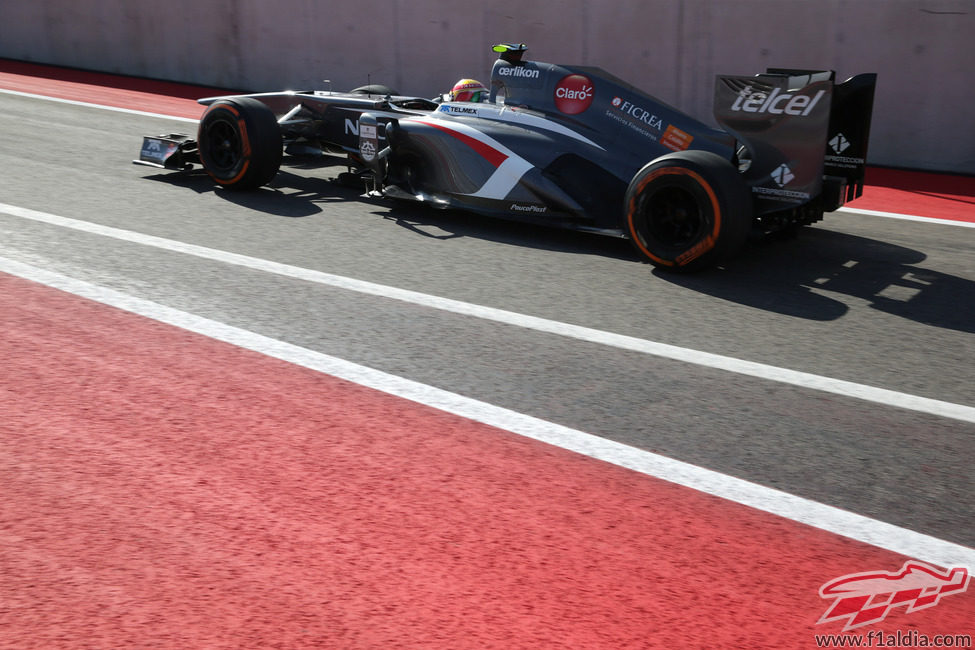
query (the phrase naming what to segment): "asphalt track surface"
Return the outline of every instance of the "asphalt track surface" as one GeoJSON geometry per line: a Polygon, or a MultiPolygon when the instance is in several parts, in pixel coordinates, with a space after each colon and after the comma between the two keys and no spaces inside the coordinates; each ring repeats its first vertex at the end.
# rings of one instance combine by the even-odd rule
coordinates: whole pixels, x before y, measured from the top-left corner
{"type": "MultiPolygon", "coordinates": [[[[975,542],[971,461],[975,447],[975,227],[973,180],[875,171],[875,192],[788,241],[754,245],[724,269],[682,278],[654,272],[622,241],[363,199],[358,191],[326,182],[342,168],[291,160],[268,189],[244,194],[222,191],[201,174],[170,174],[130,164],[144,135],[194,129],[188,122],[0,93],[0,229],[2,353],[0,446],[0,646],[21,647],[806,647],[838,625],[815,625],[827,603],[816,593],[821,583],[846,573],[899,569],[906,557],[881,539],[874,545],[645,475],[211,338],[138,315],[74,295],[84,287],[178,312],[455,395],[822,504],[924,535],[907,555],[933,562],[941,539],[967,559],[975,542]],[[364,289],[363,282],[455,301],[444,307],[364,289]],[[462,303],[517,316],[505,322],[452,308],[462,303]],[[780,382],[771,367],[821,381],[780,382]],[[692,352],[683,361],[661,353],[661,344],[692,352]],[[869,211],[944,219],[917,222],[869,211]]],[[[19,69],[0,80],[12,90],[179,115],[198,115],[200,107],[101,78],[74,85],[19,69]]],[[[917,629],[929,634],[973,632],[975,596],[968,592],[922,612],[895,611],[878,629],[917,629]]]]}

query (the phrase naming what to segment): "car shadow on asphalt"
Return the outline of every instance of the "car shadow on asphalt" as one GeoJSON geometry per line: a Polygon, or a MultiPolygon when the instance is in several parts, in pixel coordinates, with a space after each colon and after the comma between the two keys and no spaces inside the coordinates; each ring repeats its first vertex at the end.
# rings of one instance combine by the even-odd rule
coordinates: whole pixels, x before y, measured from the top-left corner
{"type": "Polygon", "coordinates": [[[213,181],[202,168],[198,167],[188,171],[170,171],[144,176],[145,179],[164,183],[192,190],[198,194],[212,193],[222,199],[248,209],[282,217],[297,218],[312,216],[323,212],[323,204],[334,202],[347,202],[359,200],[362,191],[317,177],[293,173],[291,169],[308,171],[333,166],[329,164],[314,164],[307,161],[285,165],[267,186],[248,191],[238,191],[222,188],[213,181]]]}
{"type": "MultiPolygon", "coordinates": [[[[975,301],[961,297],[975,295],[975,282],[919,266],[928,257],[924,252],[874,239],[814,227],[801,229],[798,235],[786,240],[767,238],[750,242],[740,254],[720,267],[692,274],[678,274],[652,269],[652,276],[689,290],[766,311],[810,320],[835,321],[850,312],[848,302],[833,296],[842,295],[860,299],[872,309],[931,326],[975,333],[975,301]]],[[[627,240],[473,215],[451,210],[439,211],[421,207],[394,207],[374,213],[422,236],[442,238],[469,237],[544,250],[595,255],[640,263],[640,258],[627,240]]]]}
{"type": "Polygon", "coordinates": [[[802,229],[796,237],[782,241],[751,242],[742,253],[719,268],[697,274],[683,275],[654,271],[655,276],[676,285],[728,301],[780,314],[815,320],[835,320],[849,312],[849,305],[829,294],[848,296],[863,301],[869,308],[927,325],[970,333],[975,331],[975,282],[916,265],[926,261],[927,255],[921,251],[877,240],[816,227],[802,229]]]}
{"type": "Polygon", "coordinates": [[[454,209],[436,209],[425,205],[402,202],[395,204],[383,201],[379,210],[373,210],[374,214],[400,227],[422,236],[440,239],[451,239],[465,237],[542,250],[574,254],[587,254],[629,261],[638,262],[640,258],[629,242],[621,237],[612,237],[562,228],[481,215],[454,209]]]}
{"type": "Polygon", "coordinates": [[[255,190],[235,191],[220,187],[199,167],[186,171],[168,171],[145,175],[144,179],[188,189],[200,194],[209,193],[242,207],[271,215],[294,218],[309,217],[323,212],[329,203],[359,203],[367,211],[370,204],[376,208],[371,213],[419,236],[446,240],[467,237],[558,252],[587,253],[636,262],[640,259],[627,240],[530,223],[485,216],[453,209],[438,209],[429,205],[368,196],[366,184],[344,184],[335,178],[346,166],[328,160],[292,158],[283,163],[280,171],[268,185],[255,190]]]}
{"type": "MultiPolygon", "coordinates": [[[[924,252],[878,240],[842,233],[820,227],[802,228],[796,237],[785,240],[761,240],[748,243],[745,250],[719,268],[692,274],[675,274],[653,269],[653,277],[689,290],[766,311],[810,320],[831,321],[843,317],[850,309],[847,303],[829,295],[838,294],[860,299],[873,309],[928,325],[966,332],[975,332],[975,301],[963,297],[975,295],[975,282],[915,265],[928,259],[924,252]]],[[[366,196],[366,187],[351,187],[325,178],[338,172],[327,171],[313,176],[306,172],[336,166],[327,162],[296,160],[284,166],[269,186],[242,193],[218,187],[202,170],[151,175],[144,177],[201,192],[211,192],[223,199],[251,210],[294,219],[319,214],[327,203],[356,202],[375,206],[371,213],[419,236],[446,240],[465,237],[549,251],[593,255],[637,263],[641,260],[627,240],[535,224],[494,218],[461,211],[366,196]]]]}

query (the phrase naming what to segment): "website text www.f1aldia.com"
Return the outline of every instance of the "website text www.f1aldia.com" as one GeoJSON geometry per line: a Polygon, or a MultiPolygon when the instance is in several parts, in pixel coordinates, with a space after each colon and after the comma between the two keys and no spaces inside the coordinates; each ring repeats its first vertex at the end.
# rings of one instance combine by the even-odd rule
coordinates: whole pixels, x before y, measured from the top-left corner
{"type": "Polygon", "coordinates": [[[899,630],[892,632],[872,631],[861,634],[819,634],[815,635],[816,648],[972,648],[972,635],[968,634],[938,635],[929,635],[920,633],[915,630],[904,631],[899,630]]]}

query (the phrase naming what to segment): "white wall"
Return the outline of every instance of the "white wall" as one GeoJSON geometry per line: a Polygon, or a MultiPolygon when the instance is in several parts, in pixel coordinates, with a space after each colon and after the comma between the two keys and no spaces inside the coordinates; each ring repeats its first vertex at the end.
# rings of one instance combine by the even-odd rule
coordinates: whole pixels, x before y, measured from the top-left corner
{"type": "Polygon", "coordinates": [[[552,62],[600,66],[709,123],[715,73],[753,74],[769,66],[835,69],[841,79],[863,71],[879,73],[870,157],[877,164],[975,174],[975,72],[975,0],[532,0],[495,0],[489,3],[460,0],[163,0],[0,0],[0,57],[226,87],[255,90],[323,88],[326,78],[339,91],[370,82],[392,85],[402,92],[430,96],[448,89],[461,76],[487,77],[493,58],[489,45],[503,40],[529,43],[529,57],[552,62]]]}

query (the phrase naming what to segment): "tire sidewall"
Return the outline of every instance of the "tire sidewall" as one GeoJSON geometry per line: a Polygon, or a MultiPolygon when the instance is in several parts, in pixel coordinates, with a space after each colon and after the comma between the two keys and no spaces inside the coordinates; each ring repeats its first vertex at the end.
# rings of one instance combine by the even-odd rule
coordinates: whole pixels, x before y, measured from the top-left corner
{"type": "Polygon", "coordinates": [[[229,101],[221,101],[209,106],[201,119],[198,135],[199,151],[202,164],[213,180],[222,185],[231,186],[242,181],[250,167],[252,152],[246,122],[237,106],[229,101]],[[221,126],[227,125],[238,140],[235,147],[238,157],[233,167],[228,168],[217,164],[216,157],[209,147],[210,131],[221,126]]]}
{"type": "Polygon", "coordinates": [[[716,264],[741,248],[751,226],[752,206],[747,187],[730,162],[713,153],[701,151],[686,151],[662,156],[643,167],[633,178],[626,192],[624,207],[624,228],[638,252],[658,268],[675,271],[691,271],[716,264]],[[655,201],[665,200],[678,195],[684,201],[693,198],[696,220],[693,236],[670,242],[660,234],[661,226],[651,220],[649,210],[655,201]]]}
{"type": "Polygon", "coordinates": [[[250,189],[261,186],[271,180],[277,172],[281,162],[283,150],[280,128],[272,111],[259,100],[248,97],[220,100],[209,106],[201,119],[197,138],[201,163],[214,181],[223,186],[234,189],[250,189]],[[227,128],[236,140],[232,147],[237,157],[232,166],[219,165],[215,154],[211,149],[212,143],[210,136],[213,128],[227,128]]]}

